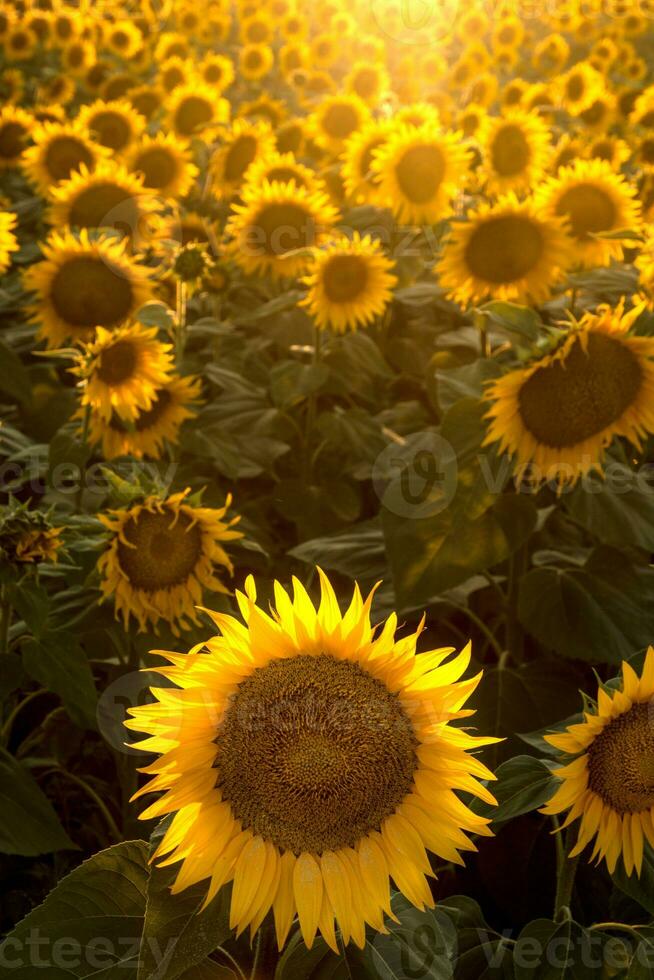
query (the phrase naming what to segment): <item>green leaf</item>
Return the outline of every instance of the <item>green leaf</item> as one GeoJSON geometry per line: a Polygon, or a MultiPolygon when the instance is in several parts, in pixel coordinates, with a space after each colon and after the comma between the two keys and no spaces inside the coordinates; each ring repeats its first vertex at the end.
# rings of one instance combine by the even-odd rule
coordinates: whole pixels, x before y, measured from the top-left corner
{"type": "Polygon", "coordinates": [[[43,976],[44,980],[66,980],[88,978],[95,980],[136,980],[139,943],[143,925],[147,876],[147,845],[140,840],[118,844],[93,856],[60,881],[42,904],[23,919],[0,947],[0,961],[10,964],[11,980],[31,980],[43,976]]]}
{"type": "Polygon", "coordinates": [[[321,389],[329,376],[329,368],[323,364],[303,364],[297,361],[284,361],[274,367],[270,374],[270,392],[272,400],[278,407],[288,408],[301,402],[321,389]]]}
{"type": "Polygon", "coordinates": [[[649,474],[643,471],[637,472],[626,466],[612,460],[607,465],[602,475],[596,474],[587,475],[579,486],[564,498],[566,508],[573,518],[603,542],[617,547],[632,546],[654,551],[654,493],[649,474]]]}
{"type": "Polygon", "coordinates": [[[95,729],[97,725],[96,717],[97,695],[92,673],[84,652],[72,633],[49,631],[42,634],[41,638],[27,640],[23,645],[23,661],[26,672],[47,689],[60,696],[72,720],[82,727],[95,729]]]}
{"type": "Polygon", "coordinates": [[[491,818],[494,824],[498,824],[539,808],[549,799],[556,787],[547,761],[532,756],[522,755],[511,758],[500,765],[496,772],[497,782],[493,782],[489,788],[498,801],[498,806],[491,806],[476,799],[472,805],[472,809],[491,818]]]}
{"type": "Polygon", "coordinates": [[[319,565],[326,570],[335,571],[362,582],[370,582],[385,577],[387,570],[383,534],[378,521],[372,520],[351,527],[335,534],[306,541],[290,551],[290,555],[311,565],[319,565]]]}
{"type": "Polygon", "coordinates": [[[0,391],[11,396],[22,404],[30,404],[32,388],[29,376],[23,365],[19,356],[8,346],[0,340],[0,391]]]}
{"type": "Polygon", "coordinates": [[[513,952],[515,980],[586,980],[600,980],[604,977],[601,951],[598,947],[597,940],[590,932],[571,920],[558,923],[543,918],[530,922],[520,933],[513,952]]]}
{"type": "Polygon", "coordinates": [[[0,853],[33,856],[66,849],[77,849],[65,832],[51,804],[27,769],[4,750],[0,748],[0,809],[2,816],[0,823],[0,853]]]}
{"type": "Polygon", "coordinates": [[[535,342],[540,335],[543,327],[542,321],[536,311],[530,308],[507,302],[494,301],[484,305],[480,309],[496,329],[513,337],[518,337],[531,343],[535,342]]]}
{"type": "Polygon", "coordinates": [[[172,311],[165,304],[154,301],[145,304],[137,311],[136,316],[137,320],[142,324],[146,326],[153,326],[169,332],[174,328],[174,317],[172,311]]]}
{"type": "MultiPolygon", "coordinates": [[[[158,868],[155,864],[152,868],[147,887],[147,899],[138,980],[175,980],[191,967],[198,965],[231,935],[229,923],[230,888],[223,888],[206,909],[199,912],[207,893],[208,881],[204,880],[176,895],[171,895],[170,888],[176,877],[179,868],[158,868]]],[[[151,853],[156,849],[164,834],[168,821],[162,821],[151,836],[151,853]]]]}
{"type": "Polygon", "coordinates": [[[568,657],[589,661],[616,664],[649,644],[654,633],[654,605],[651,600],[654,583],[654,568],[634,564],[625,553],[609,547],[600,547],[591,554],[584,567],[540,568],[530,571],[521,582],[519,600],[519,617],[523,627],[546,648],[568,657]]]}
{"type": "Polygon", "coordinates": [[[10,600],[19,617],[24,621],[30,631],[37,637],[41,634],[49,614],[51,600],[46,590],[36,581],[22,582],[18,587],[11,590],[10,600]]]}
{"type": "Polygon", "coordinates": [[[439,405],[443,411],[447,411],[455,404],[462,399],[480,399],[484,392],[486,382],[495,379],[501,375],[501,369],[497,361],[479,358],[472,363],[449,369],[440,369],[436,371],[438,400],[439,405]]]}
{"type": "Polygon", "coordinates": [[[418,282],[413,285],[397,289],[394,293],[394,300],[412,307],[422,307],[430,305],[443,297],[445,290],[437,284],[433,282],[418,282]]]}

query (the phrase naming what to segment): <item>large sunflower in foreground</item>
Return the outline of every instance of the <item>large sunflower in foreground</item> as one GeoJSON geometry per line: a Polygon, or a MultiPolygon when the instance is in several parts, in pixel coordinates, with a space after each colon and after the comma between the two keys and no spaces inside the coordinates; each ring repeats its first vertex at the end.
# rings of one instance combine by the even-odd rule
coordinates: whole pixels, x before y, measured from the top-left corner
{"type": "Polygon", "coordinates": [[[436,222],[450,213],[452,199],[463,189],[469,166],[468,153],[458,134],[442,132],[434,123],[414,128],[405,123],[378,148],[371,162],[371,169],[378,176],[379,198],[399,220],[411,223],[436,222]]]}
{"type": "Polygon", "coordinates": [[[71,122],[44,122],[34,129],[32,136],[35,145],[29,147],[23,154],[22,165],[28,177],[38,188],[44,196],[48,196],[53,185],[67,179],[83,165],[89,170],[93,170],[99,161],[108,158],[109,150],[93,141],[85,128],[76,121],[71,122]]]}
{"type": "Polygon", "coordinates": [[[454,223],[437,267],[438,280],[461,305],[490,298],[509,301],[542,301],[549,296],[552,288],[573,261],[571,242],[564,231],[562,218],[544,218],[530,199],[519,202],[513,193],[509,193],[492,205],[482,205],[464,221],[454,223]]]}
{"type": "MultiPolygon", "coordinates": [[[[126,421],[114,412],[108,421],[105,417],[105,412],[91,408],[88,421],[90,445],[101,445],[103,457],[107,460],[130,455],[140,459],[145,456],[155,460],[161,458],[166,444],[176,444],[182,423],[193,416],[191,406],[199,400],[201,385],[198,378],[173,376],[156,390],[150,400],[150,407],[139,411],[136,416],[126,421]]],[[[79,410],[78,417],[82,418],[85,410],[79,410]]]]}
{"type": "Polygon", "coordinates": [[[295,183],[265,182],[261,187],[251,185],[244,189],[241,204],[234,205],[225,231],[232,238],[231,249],[235,261],[248,273],[267,273],[280,277],[295,277],[306,269],[309,259],[308,250],[325,243],[331,229],[338,219],[338,212],[330,204],[325,194],[296,187],[295,183]]]}
{"type": "Polygon", "coordinates": [[[14,231],[16,223],[16,216],[11,212],[0,211],[0,274],[4,273],[8,268],[11,262],[11,253],[18,250],[18,246],[14,231]]]}
{"type": "Polygon", "coordinates": [[[182,860],[172,892],[205,880],[207,905],[224,885],[233,880],[230,925],[240,933],[249,926],[252,935],[272,908],[279,947],[283,947],[296,914],[305,943],[310,947],[319,931],[332,949],[338,951],[334,919],[344,942],[364,946],[366,924],[383,931],[385,914],[390,914],[390,880],[418,908],[434,905],[426,875],[432,875],[427,849],[449,862],[461,863],[459,850],[476,849],[468,834],[489,834],[488,819],[473,814],[457,795],[461,790],[493,803],[493,797],[479,781],[493,776],[470,751],[496,740],[477,736],[449,723],[472,713],[462,707],[482,676],[459,681],[470,662],[470,645],[451,660],[452,647],[415,655],[418,632],[398,640],[394,613],[378,631],[370,623],[371,594],[364,602],[357,586],[344,615],[326,576],[321,572],[322,598],[317,611],[302,585],[295,579],[293,598],[275,582],[275,607],[270,615],[257,605],[253,579],[237,597],[245,625],[227,614],[210,614],[222,633],[188,655],[163,654],[174,666],[160,669],[179,689],[153,689],[158,702],[130,710],[129,728],[151,736],[138,744],[142,750],[161,753],[161,758],[144,770],[155,778],[136,794],[165,790],[141,815],[143,820],[175,813],[155,856],[169,864],[182,860]]]}
{"type": "Polygon", "coordinates": [[[654,730],[652,723],[654,708],[654,648],[649,647],[640,678],[628,663],[622,662],[622,686],[611,691],[599,686],[596,710],[584,712],[584,720],[567,728],[564,732],[544,736],[546,741],[570,758],[553,773],[563,782],[541,812],[553,816],[569,810],[563,828],[580,819],[577,843],[568,856],[575,857],[594,839],[594,846],[589,860],[605,861],[612,874],[621,854],[628,876],[635,870],[639,876],[642,866],[644,840],[654,847],[654,730]]]}
{"type": "Polygon", "coordinates": [[[155,136],[146,136],[131,150],[127,163],[130,169],[143,177],[143,183],[146,188],[158,191],[161,196],[173,199],[183,197],[189,192],[199,172],[192,160],[192,154],[187,142],[179,139],[174,134],[158,132],[155,136]]]}
{"type": "Polygon", "coordinates": [[[153,217],[159,208],[159,203],[153,192],[143,186],[143,178],[131,172],[120,164],[108,161],[101,161],[92,173],[82,164],[80,170],[51,190],[51,206],[48,211],[48,222],[55,227],[69,226],[76,229],[111,228],[126,235],[136,245],[150,238],[154,229],[153,217]]]}
{"type": "Polygon", "coordinates": [[[488,416],[490,423],[486,444],[498,442],[501,450],[513,454],[519,474],[532,467],[535,479],[556,481],[561,485],[574,483],[585,473],[601,467],[605,450],[614,438],[621,436],[638,445],[645,434],[654,432],[654,338],[631,335],[630,328],[643,309],[642,304],[625,315],[622,301],[617,308],[601,307],[596,314],[587,313],[579,323],[572,326],[553,352],[522,368],[513,371],[491,384],[487,394],[491,406],[488,416]]]}
{"type": "Polygon", "coordinates": [[[88,340],[96,326],[115,327],[123,323],[151,297],[152,286],[149,280],[149,270],[130,257],[127,251],[127,239],[119,240],[103,233],[91,238],[87,230],[82,230],[77,237],[66,230],[62,232],[53,231],[41,248],[45,259],[29,267],[24,276],[25,287],[37,294],[31,306],[31,319],[40,323],[40,335],[50,347],[57,347],[68,339],[88,340]]]}
{"type": "Polygon", "coordinates": [[[157,330],[132,323],[109,331],[99,326],[93,341],[84,346],[72,371],[80,380],[82,391],[81,405],[90,407],[98,417],[108,422],[114,414],[122,419],[134,420],[140,412],[150,410],[161,386],[168,381],[174,367],[171,344],[163,343],[157,339],[157,330]]]}
{"type": "Polygon", "coordinates": [[[635,197],[635,192],[620,175],[615,173],[609,163],[599,160],[578,160],[570,166],[559,169],[556,177],[549,180],[538,191],[536,199],[544,214],[563,218],[575,244],[575,263],[587,267],[608,265],[611,258],[622,258],[624,242],[616,232],[637,230],[640,222],[640,209],[635,197]],[[612,238],[601,238],[602,234],[610,234],[612,238]]]}
{"type": "Polygon", "coordinates": [[[383,252],[379,242],[373,241],[368,234],[362,238],[356,231],[351,239],[343,238],[331,243],[322,250],[316,250],[309,274],[303,281],[309,288],[308,294],[300,305],[306,306],[319,327],[341,332],[366,324],[383,313],[392,297],[392,290],[398,279],[391,273],[394,263],[383,252]]]}
{"type": "Polygon", "coordinates": [[[225,516],[231,504],[231,495],[222,508],[202,507],[187,499],[188,489],[163,499],[154,496],[125,510],[115,510],[98,517],[112,534],[108,547],[98,562],[103,595],[114,600],[117,618],[122,618],[126,630],[132,615],[137,621],[142,632],[150,622],[155,628],[161,619],[170,624],[176,634],[198,621],[197,606],[202,602],[204,590],[227,593],[227,589],[216,573],[217,565],[232,574],[232,565],[222,543],[242,537],[233,527],[240,518],[225,516]]]}
{"type": "Polygon", "coordinates": [[[511,190],[530,190],[545,171],[550,153],[550,137],[549,128],[536,114],[514,110],[503,116],[486,120],[479,135],[484,161],[484,169],[490,190],[501,193],[511,190]]]}

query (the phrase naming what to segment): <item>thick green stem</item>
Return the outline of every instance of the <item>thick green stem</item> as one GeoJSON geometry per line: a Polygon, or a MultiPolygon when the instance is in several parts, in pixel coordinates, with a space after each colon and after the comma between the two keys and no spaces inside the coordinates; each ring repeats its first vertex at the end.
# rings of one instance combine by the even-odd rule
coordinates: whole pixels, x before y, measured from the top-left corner
{"type": "Polygon", "coordinates": [[[574,843],[574,834],[569,827],[562,843],[560,840],[561,834],[557,833],[557,877],[554,913],[554,920],[558,922],[570,918],[570,909],[577,867],[579,860],[579,855],[570,859],[569,855],[574,843]]]}

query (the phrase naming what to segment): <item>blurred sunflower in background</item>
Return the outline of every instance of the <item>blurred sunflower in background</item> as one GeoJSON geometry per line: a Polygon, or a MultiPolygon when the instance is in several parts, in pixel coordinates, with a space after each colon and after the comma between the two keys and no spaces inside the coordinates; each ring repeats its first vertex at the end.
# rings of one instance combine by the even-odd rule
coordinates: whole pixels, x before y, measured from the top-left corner
{"type": "Polygon", "coordinates": [[[43,195],[47,197],[53,186],[67,179],[83,165],[89,170],[93,170],[100,160],[109,158],[109,150],[93,141],[88,132],[79,122],[45,122],[34,128],[32,135],[34,145],[25,150],[22,156],[21,164],[27,176],[38,188],[43,195]]]}
{"type": "Polygon", "coordinates": [[[566,827],[579,819],[578,841],[568,856],[575,857],[594,841],[589,860],[604,861],[612,874],[621,856],[627,875],[642,873],[644,843],[654,847],[654,780],[652,774],[654,739],[652,716],[654,701],[654,648],[649,646],[640,677],[628,663],[622,662],[621,684],[614,689],[599,685],[596,704],[584,712],[583,721],[570,726],[563,733],[547,734],[543,738],[562,753],[562,764],[553,771],[559,783],[557,790],[540,812],[554,816],[569,811],[562,826],[566,827]]]}
{"type": "Polygon", "coordinates": [[[168,623],[176,635],[198,621],[197,607],[206,591],[226,593],[228,589],[216,569],[231,576],[233,567],[223,543],[243,537],[235,527],[240,518],[227,516],[232,500],[229,494],[223,507],[215,508],[201,506],[197,497],[189,497],[190,489],[166,497],[150,496],[124,510],[114,510],[98,516],[110,534],[108,544],[98,563],[103,596],[114,603],[116,617],[122,619],[126,629],[131,616],[136,620],[141,631],[150,626],[156,630],[160,621],[168,623]]]}
{"type": "Polygon", "coordinates": [[[146,119],[140,115],[128,99],[118,99],[111,101],[98,100],[81,108],[77,119],[88,131],[97,142],[111,151],[114,156],[125,153],[142,134],[146,125],[146,119]]]}
{"type": "Polygon", "coordinates": [[[144,187],[157,192],[162,197],[172,199],[185,196],[191,188],[200,171],[193,162],[191,151],[187,142],[178,138],[172,133],[159,132],[154,136],[145,136],[134,146],[128,155],[126,163],[131,171],[142,176],[144,187]]]}
{"type": "Polygon", "coordinates": [[[537,184],[547,167],[550,149],[550,135],[548,125],[531,113],[514,110],[496,118],[487,118],[482,125],[478,137],[481,146],[489,190],[496,193],[502,193],[513,190],[530,190],[537,184]]]}
{"type": "Polygon", "coordinates": [[[573,324],[558,342],[552,352],[519,369],[510,372],[490,385],[487,392],[489,428],[486,444],[498,442],[500,450],[512,455],[519,474],[531,467],[537,479],[573,484],[585,473],[601,467],[606,449],[616,437],[622,437],[638,447],[645,435],[654,433],[654,338],[636,336],[631,328],[642,312],[643,303],[626,313],[622,302],[615,308],[603,307],[596,313],[586,313],[578,324],[573,324]]]}
{"type": "Polygon", "coordinates": [[[210,159],[210,172],[212,179],[214,192],[220,197],[228,200],[240,191],[245,175],[252,164],[274,150],[275,145],[274,134],[269,124],[260,120],[236,119],[230,128],[222,130],[220,140],[210,159]]]}
{"type": "Polygon", "coordinates": [[[491,792],[480,782],[493,776],[471,751],[494,741],[449,723],[471,714],[463,706],[482,676],[459,680],[470,663],[470,645],[455,657],[452,647],[415,655],[420,630],[399,640],[395,613],[376,632],[370,624],[371,595],[364,601],[357,586],[348,609],[342,614],[329,579],[320,571],[322,598],[317,610],[297,578],[292,598],[276,581],[271,615],[257,605],[254,581],[248,577],[245,594],[236,593],[244,624],[228,614],[210,613],[221,633],[187,655],[163,654],[173,666],[160,669],[176,686],[173,690],[154,688],[155,704],[130,709],[129,728],[147,735],[138,747],[162,756],[144,770],[154,778],[136,794],[164,791],[140,816],[144,819],[174,814],[154,858],[180,864],[172,890],[175,894],[198,882],[206,882],[205,907],[225,884],[233,881],[229,927],[254,934],[272,909],[279,949],[283,948],[296,913],[305,944],[311,948],[318,933],[337,952],[336,926],[344,942],[364,947],[367,924],[381,931],[390,909],[390,880],[419,909],[432,906],[427,849],[458,865],[461,850],[475,850],[470,834],[489,835],[488,818],[475,815],[457,795],[463,791],[493,804],[491,792]],[[333,706],[347,704],[346,715],[333,706]]]}
{"type": "Polygon", "coordinates": [[[306,306],[318,326],[340,333],[368,324],[383,313],[392,298],[392,291],[398,280],[392,273],[394,262],[385,256],[379,243],[366,236],[362,237],[355,232],[351,239],[336,240],[322,249],[316,250],[309,272],[303,281],[308,287],[307,295],[300,304],[306,306]]]}
{"type": "Polygon", "coordinates": [[[16,216],[10,212],[0,211],[0,273],[4,273],[9,267],[11,263],[11,254],[19,249],[18,243],[14,232],[17,221],[16,216]]]}

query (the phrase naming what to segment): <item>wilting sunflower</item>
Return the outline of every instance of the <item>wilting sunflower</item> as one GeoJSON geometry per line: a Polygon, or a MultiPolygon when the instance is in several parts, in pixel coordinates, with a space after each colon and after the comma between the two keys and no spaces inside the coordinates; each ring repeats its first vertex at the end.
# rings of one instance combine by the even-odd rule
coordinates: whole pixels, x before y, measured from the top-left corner
{"type": "Polygon", "coordinates": [[[117,154],[123,154],[143,132],[146,125],[146,119],[137,112],[128,99],[120,99],[109,102],[100,100],[81,108],[78,119],[99,143],[117,154]]]}
{"type": "Polygon", "coordinates": [[[530,198],[521,202],[510,192],[493,205],[482,205],[464,221],[453,225],[437,268],[438,280],[461,305],[490,298],[512,301],[542,301],[549,296],[552,288],[573,261],[571,242],[564,231],[562,218],[543,218],[530,198]]]}
{"type": "Polygon", "coordinates": [[[26,564],[35,566],[45,562],[57,562],[64,545],[62,537],[65,528],[52,525],[50,513],[31,509],[29,504],[16,502],[15,498],[9,497],[9,502],[0,509],[0,556],[5,572],[12,566],[18,566],[19,575],[24,574],[26,564]]]}
{"type": "Polygon", "coordinates": [[[357,204],[370,203],[377,203],[379,199],[379,187],[380,175],[373,170],[372,166],[375,155],[380,149],[394,130],[393,122],[385,121],[371,121],[360,131],[356,133],[346,142],[343,154],[342,176],[348,196],[357,204]]]}
{"type": "Polygon", "coordinates": [[[0,171],[19,166],[28,141],[34,128],[34,121],[33,116],[21,108],[8,104],[0,109],[0,171]]]}
{"type": "Polygon", "coordinates": [[[68,229],[62,232],[53,231],[41,248],[45,258],[26,270],[24,278],[26,288],[35,292],[37,296],[31,306],[31,319],[39,323],[41,337],[49,347],[58,347],[69,338],[77,340],[88,340],[96,326],[118,327],[152,296],[148,269],[130,257],[127,251],[127,239],[120,240],[103,233],[92,239],[84,229],[76,237],[68,229]]]}
{"type": "Polygon", "coordinates": [[[260,187],[250,186],[244,191],[241,204],[234,206],[225,232],[232,238],[230,248],[236,263],[249,274],[264,272],[275,276],[293,278],[305,270],[310,256],[308,250],[326,242],[331,229],[338,219],[338,212],[330,204],[325,194],[296,187],[294,183],[278,183],[274,182],[260,187]]]}
{"type": "Polygon", "coordinates": [[[550,151],[550,128],[535,114],[513,110],[500,117],[487,119],[479,134],[488,186],[492,192],[501,193],[511,190],[528,190],[535,186],[546,168],[550,151]]]}
{"type": "Polygon", "coordinates": [[[578,840],[568,857],[576,857],[594,838],[594,845],[589,860],[605,861],[610,873],[614,872],[618,859],[621,855],[627,875],[641,872],[644,840],[654,847],[654,781],[652,777],[652,765],[654,758],[654,648],[649,647],[640,678],[628,663],[622,662],[622,682],[619,688],[612,690],[599,686],[595,710],[585,711],[583,722],[572,725],[561,733],[545,735],[545,739],[568,758],[553,773],[562,783],[541,812],[555,816],[569,809],[563,828],[580,819],[578,840]]]}
{"type": "Polygon", "coordinates": [[[193,136],[200,136],[208,127],[227,122],[230,112],[230,105],[226,99],[216,96],[215,89],[198,80],[176,88],[168,98],[168,119],[173,130],[178,137],[187,139],[193,136]]]}
{"type": "Polygon", "coordinates": [[[231,127],[221,132],[217,148],[210,159],[210,170],[214,192],[223,199],[229,199],[239,192],[246,172],[255,160],[274,150],[275,142],[274,135],[269,125],[262,121],[252,121],[244,119],[236,119],[231,127]]]}
{"type": "Polygon", "coordinates": [[[608,265],[611,258],[622,258],[624,242],[616,232],[637,230],[640,223],[640,208],[635,199],[635,191],[619,174],[615,174],[610,164],[600,160],[582,160],[558,171],[557,177],[549,180],[539,189],[536,199],[545,216],[563,218],[575,244],[576,264],[588,267],[608,265]],[[612,238],[601,238],[602,233],[609,233],[612,238]]]}
{"type": "Polygon", "coordinates": [[[311,134],[318,146],[335,154],[340,152],[348,138],[361,129],[368,121],[370,117],[370,111],[364,100],[353,94],[347,93],[338,95],[331,95],[322,100],[312,114],[309,120],[309,127],[311,134]]]}
{"type": "Polygon", "coordinates": [[[332,949],[338,951],[334,919],[344,942],[364,946],[366,924],[384,931],[384,915],[390,915],[390,879],[417,908],[432,907],[427,849],[449,862],[462,863],[459,850],[476,849],[469,834],[489,835],[488,819],[475,815],[457,795],[463,791],[493,802],[482,782],[493,775],[470,751],[496,740],[475,735],[449,722],[472,713],[462,707],[481,679],[458,680],[471,662],[469,645],[456,657],[450,647],[416,655],[417,633],[397,639],[395,613],[377,630],[370,625],[371,594],[364,602],[357,586],[348,610],[342,614],[328,578],[320,571],[322,596],[318,611],[297,579],[292,599],[277,581],[274,586],[276,606],[270,615],[257,605],[253,578],[236,595],[246,626],[227,614],[210,613],[221,633],[187,655],[163,654],[174,666],[158,669],[179,688],[155,689],[156,703],[132,709],[128,728],[150,735],[137,746],[162,756],[143,770],[154,778],[135,794],[166,791],[140,815],[143,819],[175,814],[154,856],[168,864],[181,861],[172,893],[205,880],[207,905],[224,885],[232,881],[230,924],[239,934],[249,926],[252,936],[272,908],[279,948],[283,947],[296,914],[305,944],[311,948],[318,930],[332,949]]]}
{"type": "Polygon", "coordinates": [[[92,171],[100,160],[109,158],[109,151],[92,140],[85,127],[81,126],[76,120],[72,122],[44,122],[34,129],[32,136],[35,145],[29,147],[23,154],[22,165],[28,177],[39,189],[44,196],[48,196],[53,186],[67,179],[83,165],[92,171]]]}
{"type": "Polygon", "coordinates": [[[642,311],[643,303],[625,315],[623,301],[614,309],[601,306],[596,314],[587,313],[578,324],[573,324],[551,353],[522,368],[512,371],[490,385],[487,396],[491,406],[488,416],[490,423],[486,444],[498,442],[500,449],[513,455],[519,474],[532,467],[538,480],[556,480],[560,485],[573,484],[585,473],[601,467],[605,451],[615,437],[623,437],[637,446],[647,433],[654,433],[654,338],[634,336],[629,329],[642,311]]]}
{"type": "Polygon", "coordinates": [[[225,593],[229,591],[216,573],[217,566],[232,574],[232,563],[222,544],[243,536],[233,528],[240,518],[225,516],[231,504],[231,495],[222,508],[203,507],[186,499],[190,493],[188,489],[163,499],[153,496],[125,510],[115,510],[98,517],[111,533],[110,543],[98,563],[103,595],[114,600],[117,618],[122,618],[126,630],[132,615],[143,632],[149,622],[156,628],[161,619],[170,624],[176,635],[198,621],[196,608],[202,601],[204,590],[225,593]]]}
{"type": "MultiPolygon", "coordinates": [[[[166,443],[173,445],[177,442],[180,427],[185,420],[193,416],[190,406],[199,399],[201,386],[199,379],[174,376],[156,390],[149,409],[140,411],[133,420],[125,421],[115,414],[107,422],[102,414],[91,410],[89,418],[89,442],[93,445],[101,445],[103,457],[108,460],[129,454],[139,459],[145,456],[154,459],[160,459],[166,443]]],[[[80,411],[78,417],[83,418],[84,412],[80,411]]]]}
{"type": "Polygon", "coordinates": [[[80,170],[54,188],[51,193],[52,204],[48,211],[48,221],[55,227],[69,226],[76,229],[109,227],[126,235],[133,242],[139,244],[152,233],[152,218],[160,206],[152,191],[144,188],[142,177],[132,173],[120,164],[102,160],[92,173],[82,164],[80,170]]]}
{"type": "Polygon", "coordinates": [[[399,220],[411,223],[436,222],[450,213],[452,200],[464,185],[469,165],[469,156],[458,134],[444,132],[434,125],[428,124],[418,128],[403,125],[390,135],[373,156],[370,167],[379,178],[380,200],[393,211],[399,220]]]}
{"type": "Polygon", "coordinates": [[[160,132],[153,136],[146,136],[133,148],[127,160],[127,164],[132,171],[143,176],[143,183],[146,188],[158,191],[161,196],[172,199],[183,197],[189,192],[199,172],[192,160],[191,152],[188,144],[169,133],[160,132]]]}
{"type": "Polygon", "coordinates": [[[172,345],[158,340],[156,328],[147,328],[134,322],[109,331],[98,326],[94,341],[85,345],[78,356],[76,366],[70,370],[80,379],[79,383],[82,390],[81,406],[90,406],[98,418],[109,422],[114,414],[123,420],[134,420],[140,412],[150,410],[160,388],[169,380],[174,368],[172,345]]]}
{"type": "Polygon", "coordinates": [[[3,274],[9,267],[11,263],[11,253],[18,250],[18,244],[14,232],[16,221],[16,216],[11,212],[0,211],[0,274],[3,274]]]}
{"type": "Polygon", "coordinates": [[[309,288],[307,296],[302,300],[300,305],[306,306],[319,327],[328,328],[340,333],[368,323],[383,313],[392,297],[392,290],[398,279],[390,272],[394,265],[393,261],[384,255],[380,244],[367,235],[362,238],[355,232],[351,240],[344,238],[331,243],[323,249],[317,249],[308,275],[303,281],[309,288]]]}

